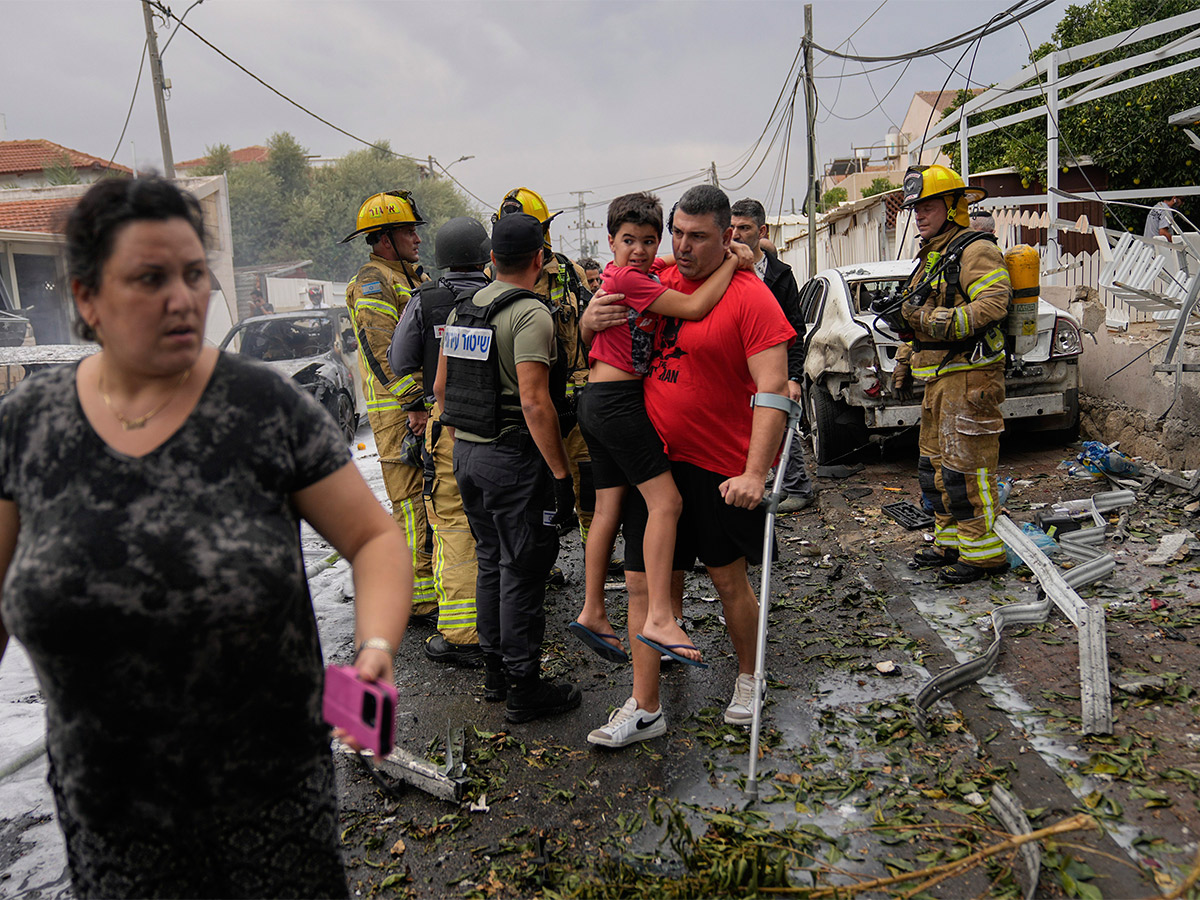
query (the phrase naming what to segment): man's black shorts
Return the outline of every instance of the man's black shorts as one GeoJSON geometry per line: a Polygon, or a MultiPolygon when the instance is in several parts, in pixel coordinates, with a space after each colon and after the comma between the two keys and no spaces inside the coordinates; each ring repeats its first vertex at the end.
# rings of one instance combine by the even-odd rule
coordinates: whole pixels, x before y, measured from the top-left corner
{"type": "Polygon", "coordinates": [[[594,487],[598,489],[641,484],[670,470],[670,463],[665,454],[662,441],[646,413],[641,380],[589,383],[583,390],[578,406],[579,427],[589,449],[594,487]]]}
{"type": "MultiPolygon", "coordinates": [[[[766,514],[764,508],[745,509],[727,505],[718,488],[727,477],[687,463],[672,462],[671,471],[683,501],[673,565],[674,570],[689,570],[696,558],[707,566],[720,568],[745,557],[748,564],[761,564],[766,514]]],[[[642,550],[647,519],[646,507],[639,491],[629,491],[626,496],[623,511],[623,531],[625,542],[625,568],[630,571],[645,572],[642,550]]]]}

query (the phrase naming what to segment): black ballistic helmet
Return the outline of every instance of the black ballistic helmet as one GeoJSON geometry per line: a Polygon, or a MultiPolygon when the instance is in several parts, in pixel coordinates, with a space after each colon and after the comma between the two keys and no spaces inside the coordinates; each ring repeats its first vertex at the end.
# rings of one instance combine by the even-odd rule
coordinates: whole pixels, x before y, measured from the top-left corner
{"type": "Polygon", "coordinates": [[[435,239],[436,247],[436,264],[440,269],[486,265],[490,260],[491,242],[485,227],[475,219],[463,216],[450,219],[438,229],[435,239]]]}

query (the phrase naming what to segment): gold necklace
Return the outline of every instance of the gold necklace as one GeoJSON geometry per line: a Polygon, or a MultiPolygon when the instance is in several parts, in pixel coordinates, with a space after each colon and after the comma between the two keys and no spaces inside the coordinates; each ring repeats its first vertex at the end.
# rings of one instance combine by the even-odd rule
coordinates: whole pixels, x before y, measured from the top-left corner
{"type": "Polygon", "coordinates": [[[139,417],[128,419],[114,408],[110,397],[104,387],[103,373],[100,374],[98,381],[98,388],[105,406],[121,425],[124,431],[136,430],[144,427],[149,420],[168,406],[187,380],[191,371],[191,366],[183,372],[179,380],[166,397],[160,404],[149,412],[139,417]]]}

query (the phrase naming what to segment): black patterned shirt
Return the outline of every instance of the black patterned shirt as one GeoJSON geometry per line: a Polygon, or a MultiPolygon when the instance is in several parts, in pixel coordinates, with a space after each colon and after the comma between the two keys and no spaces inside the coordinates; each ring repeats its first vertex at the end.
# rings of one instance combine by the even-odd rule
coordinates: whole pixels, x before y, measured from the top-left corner
{"type": "Polygon", "coordinates": [[[321,719],[322,657],[300,549],[298,517],[289,496],[336,471],[349,461],[348,447],[329,415],[298,388],[263,364],[222,353],[196,407],[174,436],[142,458],[127,457],[102,442],[78,403],[73,365],[29,377],[0,402],[0,497],[17,503],[21,528],[0,601],[4,625],[29,651],[46,702],[48,753],[67,813],[88,828],[151,821],[163,829],[184,827],[223,810],[246,810],[283,792],[328,752],[328,732],[321,719]]]}

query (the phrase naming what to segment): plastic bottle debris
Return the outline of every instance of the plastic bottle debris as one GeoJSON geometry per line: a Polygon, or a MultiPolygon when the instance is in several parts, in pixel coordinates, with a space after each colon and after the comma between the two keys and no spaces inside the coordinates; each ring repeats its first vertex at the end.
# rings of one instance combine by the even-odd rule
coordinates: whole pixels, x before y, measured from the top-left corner
{"type": "Polygon", "coordinates": [[[1084,441],[1083,449],[1077,457],[1079,462],[1103,474],[1116,476],[1141,474],[1141,466],[1127,455],[1099,441],[1084,441]]]}
{"type": "Polygon", "coordinates": [[[1003,477],[998,480],[998,507],[1003,507],[1007,500],[1011,494],[1014,484],[1012,477],[1003,477]]]}
{"type": "MultiPolygon", "coordinates": [[[[1058,543],[1049,535],[1044,532],[1035,523],[1023,523],[1021,527],[1022,532],[1029,537],[1038,548],[1048,557],[1053,555],[1059,548],[1058,543]]],[[[1024,564],[1024,560],[1011,548],[1006,547],[1006,552],[1010,566],[1014,567],[1024,564]]]]}

